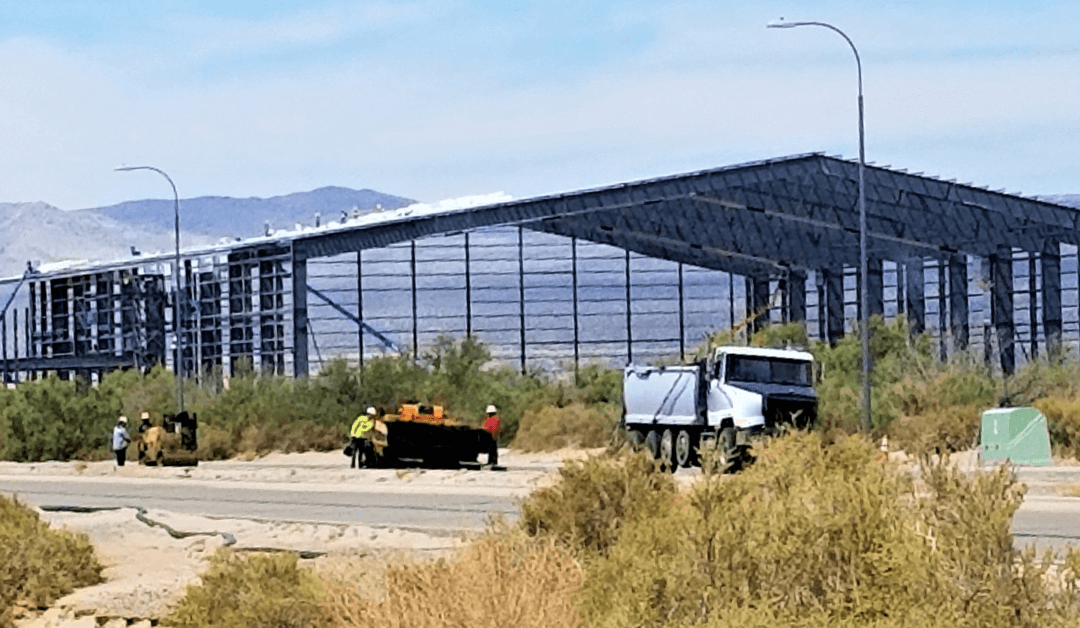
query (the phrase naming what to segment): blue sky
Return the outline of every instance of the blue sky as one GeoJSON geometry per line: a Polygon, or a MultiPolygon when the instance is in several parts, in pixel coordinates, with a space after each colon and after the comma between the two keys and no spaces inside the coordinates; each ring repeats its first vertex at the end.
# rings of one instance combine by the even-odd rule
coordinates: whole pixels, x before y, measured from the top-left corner
{"type": "Polygon", "coordinates": [[[844,40],[823,28],[765,29],[772,19],[831,21],[853,38],[863,60],[867,160],[1027,194],[1080,193],[1080,4],[1060,2],[785,1],[729,2],[725,0],[485,2],[461,0],[406,0],[391,2],[38,1],[0,3],[0,201],[45,201],[67,210],[168,195],[167,185],[151,173],[113,173],[114,166],[151,164],[169,172],[183,197],[214,195],[267,197],[331,185],[373,189],[427,201],[497,191],[525,197],[812,151],[857,157],[855,64],[844,40]]]}

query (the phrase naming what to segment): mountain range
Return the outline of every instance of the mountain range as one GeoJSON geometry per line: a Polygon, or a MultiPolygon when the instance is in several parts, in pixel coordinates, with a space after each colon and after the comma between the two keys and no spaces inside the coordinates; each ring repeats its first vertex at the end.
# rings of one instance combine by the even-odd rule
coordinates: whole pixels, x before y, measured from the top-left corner
{"type": "MultiPolygon", "coordinates": [[[[0,203],[0,232],[6,235],[0,241],[0,279],[21,275],[29,261],[34,265],[71,260],[109,261],[130,256],[133,249],[143,253],[172,251],[174,246],[174,200],[147,199],[98,208],[65,211],[43,202],[0,203]]],[[[293,229],[296,224],[313,225],[318,213],[323,223],[340,219],[342,212],[368,212],[380,209],[393,209],[413,204],[412,200],[367,189],[357,190],[340,187],[324,187],[312,191],[267,198],[200,197],[180,200],[181,244],[183,248],[216,243],[223,239],[245,238],[263,235],[267,223],[274,230],[293,229]]]]}

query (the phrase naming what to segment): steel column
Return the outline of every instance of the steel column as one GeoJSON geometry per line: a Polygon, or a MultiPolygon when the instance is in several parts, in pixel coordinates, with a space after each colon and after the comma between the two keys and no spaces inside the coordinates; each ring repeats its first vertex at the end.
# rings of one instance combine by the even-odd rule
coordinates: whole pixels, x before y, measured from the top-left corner
{"type": "Polygon", "coordinates": [[[842,268],[822,270],[825,287],[826,339],[830,345],[835,345],[844,335],[844,273],[842,268]]]}
{"type": "Polygon", "coordinates": [[[411,288],[412,323],[413,362],[418,361],[419,342],[418,333],[417,283],[416,262],[416,240],[410,240],[410,266],[411,288]]]}
{"type": "Polygon", "coordinates": [[[735,299],[734,294],[734,273],[727,273],[728,285],[728,298],[729,320],[729,329],[733,330],[736,324],[734,319],[735,313],[735,307],[734,303],[735,299]]]}
{"type": "Polygon", "coordinates": [[[522,374],[526,373],[527,369],[526,338],[524,268],[523,241],[523,227],[518,225],[518,236],[517,240],[518,248],[519,295],[519,313],[520,335],[520,366],[522,374]]]}
{"type": "Polygon", "coordinates": [[[679,328],[679,344],[680,360],[685,362],[685,315],[684,292],[684,267],[681,261],[678,265],[678,284],[679,328]]]}
{"type": "Polygon", "coordinates": [[[574,362],[575,382],[577,382],[577,376],[580,356],[579,351],[579,315],[578,292],[578,278],[577,237],[571,238],[572,286],[573,324],[573,334],[574,342],[573,346],[574,356],[574,362]]]}
{"type": "Polygon", "coordinates": [[[471,268],[470,245],[470,236],[469,232],[464,232],[464,239],[465,293],[466,319],[466,337],[472,337],[472,311],[471,288],[471,268]]]}
{"type": "Polygon", "coordinates": [[[631,288],[630,252],[627,248],[624,255],[625,269],[625,308],[626,318],[625,322],[627,349],[627,363],[633,363],[632,334],[631,288]]]}
{"type": "MultiPolygon", "coordinates": [[[[364,320],[363,295],[362,250],[358,250],[356,254],[357,278],[357,294],[358,298],[357,311],[357,316],[359,320],[364,320]]],[[[358,344],[358,368],[364,369],[364,330],[362,326],[358,326],[357,336],[358,344]]]]}
{"type": "Polygon", "coordinates": [[[751,331],[755,334],[760,331],[766,326],[770,319],[769,313],[770,299],[770,281],[768,277],[755,276],[750,280],[750,285],[752,293],[751,319],[751,331]]]}
{"type": "Polygon", "coordinates": [[[1047,355],[1054,356],[1060,351],[1062,339],[1061,269],[1060,244],[1056,241],[1047,241],[1041,253],[1042,276],[1041,281],[1044,337],[1046,343],[1047,355]]]}
{"type": "Polygon", "coordinates": [[[969,319],[967,258],[963,255],[953,255],[948,259],[950,328],[954,347],[958,350],[964,350],[968,347],[969,335],[969,319]]]}
{"type": "Polygon", "coordinates": [[[1002,371],[1006,374],[1012,374],[1015,370],[1014,331],[1012,252],[1009,246],[999,246],[994,254],[989,257],[991,273],[991,322],[994,328],[1002,371]]]}
{"type": "Polygon", "coordinates": [[[867,261],[867,300],[866,304],[870,316],[874,315],[883,316],[884,312],[884,291],[883,268],[883,260],[879,258],[874,258],[867,261]]]}
{"type": "Polygon", "coordinates": [[[805,326],[806,316],[806,284],[807,276],[805,273],[797,271],[790,271],[786,280],[787,306],[787,310],[785,314],[787,318],[787,322],[793,322],[802,321],[805,326]]]}
{"type": "Polygon", "coordinates": [[[904,284],[905,292],[905,308],[910,330],[913,334],[919,334],[925,331],[925,264],[923,258],[908,259],[903,265],[905,278],[904,284]]]}
{"type": "Polygon", "coordinates": [[[294,253],[292,259],[293,342],[294,348],[294,377],[306,377],[309,372],[308,337],[309,333],[307,299],[307,272],[306,259],[298,258],[294,253]]]}
{"type": "Polygon", "coordinates": [[[1029,336],[1030,355],[1032,359],[1036,358],[1038,354],[1038,346],[1037,293],[1036,280],[1037,272],[1036,253],[1029,251],[1027,253],[1027,262],[1028,284],[1027,283],[1029,336]]]}

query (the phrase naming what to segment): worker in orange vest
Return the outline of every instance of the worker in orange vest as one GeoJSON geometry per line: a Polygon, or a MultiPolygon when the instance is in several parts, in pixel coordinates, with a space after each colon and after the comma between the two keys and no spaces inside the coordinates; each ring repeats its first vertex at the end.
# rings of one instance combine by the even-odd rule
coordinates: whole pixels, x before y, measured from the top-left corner
{"type": "Polygon", "coordinates": [[[482,428],[491,434],[491,439],[487,460],[488,465],[495,467],[498,463],[498,440],[501,427],[500,421],[497,415],[497,408],[493,405],[488,405],[486,409],[487,417],[482,428]]]}

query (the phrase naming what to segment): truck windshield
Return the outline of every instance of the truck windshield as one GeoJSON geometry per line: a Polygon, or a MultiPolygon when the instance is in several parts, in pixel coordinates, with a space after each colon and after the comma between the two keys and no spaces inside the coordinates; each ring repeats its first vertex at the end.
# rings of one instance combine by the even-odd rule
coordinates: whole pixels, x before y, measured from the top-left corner
{"type": "Polygon", "coordinates": [[[812,371],[810,362],[798,360],[791,360],[753,356],[741,356],[733,355],[728,357],[727,380],[754,383],[765,383],[788,384],[809,386],[812,382],[812,371]]]}

